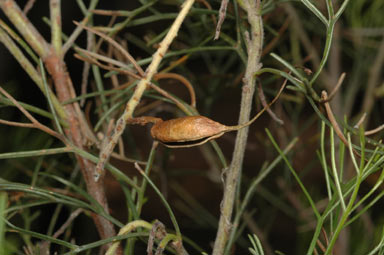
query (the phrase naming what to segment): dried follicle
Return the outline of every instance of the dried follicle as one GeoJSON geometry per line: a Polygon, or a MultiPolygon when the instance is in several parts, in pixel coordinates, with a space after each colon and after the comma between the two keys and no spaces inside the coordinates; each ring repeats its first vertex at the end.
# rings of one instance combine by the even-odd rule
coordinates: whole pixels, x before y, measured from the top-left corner
{"type": "Polygon", "coordinates": [[[159,141],[169,148],[181,148],[198,146],[223,135],[224,133],[241,129],[249,125],[259,117],[261,112],[248,122],[241,125],[233,126],[227,126],[203,116],[189,116],[163,121],[157,121],[151,129],[151,135],[155,140],[159,141]]]}
{"type": "Polygon", "coordinates": [[[146,116],[130,119],[126,123],[144,125],[148,123],[154,123],[151,129],[151,136],[156,140],[171,148],[181,148],[197,146],[205,143],[213,139],[215,139],[223,135],[224,133],[241,129],[250,125],[265,111],[275,102],[280,95],[285,85],[285,82],[271,103],[267,105],[249,121],[240,125],[232,126],[227,126],[203,116],[188,116],[164,121],[159,118],[146,116]]]}
{"type": "Polygon", "coordinates": [[[151,136],[155,139],[160,141],[165,144],[170,143],[177,143],[190,142],[218,135],[228,131],[228,127],[203,116],[188,116],[155,123],[151,130],[151,136]]]}

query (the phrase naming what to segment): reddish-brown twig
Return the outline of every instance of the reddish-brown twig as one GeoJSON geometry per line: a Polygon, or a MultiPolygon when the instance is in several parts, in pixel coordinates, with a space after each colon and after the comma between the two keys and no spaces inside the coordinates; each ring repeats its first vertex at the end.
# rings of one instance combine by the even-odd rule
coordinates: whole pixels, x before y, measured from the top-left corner
{"type": "MultiPolygon", "coordinates": [[[[0,92],[5,96],[22,112],[32,123],[32,124],[27,125],[41,130],[57,138],[65,143],[66,143],[64,136],[57,132],[42,124],[38,121],[23,107],[8,93],[0,86],[0,92]]],[[[15,122],[12,123],[15,124],[15,122]]]]}

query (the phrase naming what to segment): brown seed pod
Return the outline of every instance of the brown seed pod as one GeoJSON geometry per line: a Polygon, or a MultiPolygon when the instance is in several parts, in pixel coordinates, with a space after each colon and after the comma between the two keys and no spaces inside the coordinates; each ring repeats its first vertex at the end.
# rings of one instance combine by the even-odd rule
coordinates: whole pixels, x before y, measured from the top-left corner
{"type": "MultiPolygon", "coordinates": [[[[151,134],[153,138],[163,143],[169,147],[180,147],[174,143],[181,143],[197,141],[201,139],[209,138],[214,136],[216,138],[221,135],[228,130],[228,127],[203,116],[188,116],[155,123],[151,130],[151,134]]],[[[189,147],[186,143],[181,147],[189,147]]],[[[191,146],[196,146],[195,144],[191,146]]]]}
{"type": "Polygon", "coordinates": [[[271,103],[267,105],[249,121],[243,124],[235,126],[226,126],[203,116],[189,116],[163,121],[161,119],[153,117],[148,117],[144,116],[128,120],[127,122],[131,124],[137,124],[144,125],[147,123],[154,123],[154,124],[151,130],[151,136],[168,147],[173,148],[193,147],[203,144],[210,140],[218,138],[227,132],[241,129],[251,124],[265,111],[275,102],[281,93],[286,83],[285,81],[278,93],[271,103]]]}

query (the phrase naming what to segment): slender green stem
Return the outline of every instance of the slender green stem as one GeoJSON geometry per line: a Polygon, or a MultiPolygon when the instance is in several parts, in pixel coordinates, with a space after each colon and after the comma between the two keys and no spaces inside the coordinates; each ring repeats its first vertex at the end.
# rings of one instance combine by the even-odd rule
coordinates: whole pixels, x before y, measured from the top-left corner
{"type": "Polygon", "coordinates": [[[322,217],[321,216],[316,206],[309,193],[300,179],[296,172],[287,158],[283,153],[278,145],[272,135],[268,129],[266,129],[267,134],[268,136],[275,148],[278,152],[283,158],[290,171],[299,185],[307,199],[310,204],[315,215],[318,220],[322,217]]]}
{"type": "MultiPolygon", "coordinates": [[[[79,26],[76,27],[76,28],[68,38],[68,39],[65,43],[62,48],[62,55],[64,56],[69,49],[71,48],[74,43],[74,42],[81,33],[83,30],[83,28],[79,26]]],[[[99,0],[91,0],[88,10],[84,10],[85,17],[84,18],[82,22],[83,25],[85,25],[88,20],[90,20],[93,14],[92,10],[93,11],[96,7],[96,4],[97,6],[99,0]]],[[[62,36],[64,37],[64,35],[62,32],[62,36]]],[[[78,0],[78,4],[80,1],[78,0]]],[[[81,4],[78,5],[81,6],[81,4]]]]}
{"type": "Polygon", "coordinates": [[[61,56],[62,54],[62,35],[61,20],[62,22],[61,15],[61,0],[50,0],[50,6],[51,26],[51,44],[57,55],[57,56],[61,56]]]}
{"type": "Polygon", "coordinates": [[[0,27],[7,32],[9,36],[21,46],[36,63],[40,62],[39,61],[39,58],[33,51],[29,45],[13,30],[2,20],[0,18],[0,27]]]}
{"type": "Polygon", "coordinates": [[[307,80],[306,79],[301,73],[297,71],[297,69],[292,66],[292,65],[276,54],[275,53],[271,53],[270,55],[277,60],[287,68],[294,74],[298,77],[301,83],[305,83],[303,82],[307,80]]]}
{"type": "Polygon", "coordinates": [[[10,229],[14,229],[13,230],[27,235],[33,237],[43,240],[49,241],[50,242],[55,243],[62,246],[67,247],[71,249],[76,249],[78,246],[65,241],[63,241],[59,239],[53,238],[49,236],[25,229],[18,227],[14,225],[4,218],[0,220],[3,221],[8,225],[10,229]]]}
{"type": "MultiPolygon", "coordinates": [[[[47,96],[43,81],[40,75],[32,64],[29,60],[17,46],[2,28],[0,28],[0,40],[12,55],[35,83],[43,93],[47,96]]],[[[66,119],[66,114],[64,110],[54,93],[49,89],[49,95],[56,110],[59,115],[62,119],[66,119]]]]}
{"type": "Polygon", "coordinates": [[[319,66],[309,83],[309,86],[312,87],[314,83],[315,82],[325,66],[325,65],[327,62],[329,56],[333,38],[333,34],[334,30],[335,22],[334,20],[330,20],[329,25],[327,28],[327,34],[326,38],[325,47],[323,51],[323,56],[322,58],[319,66]]]}
{"type": "Polygon", "coordinates": [[[321,230],[323,227],[324,221],[324,217],[320,217],[317,222],[315,232],[311,241],[310,245],[306,254],[314,254],[314,250],[316,246],[318,240],[321,232],[321,230]]]}
{"type": "Polygon", "coordinates": [[[328,21],[322,13],[309,1],[311,0],[301,0],[302,3],[311,11],[316,15],[314,16],[317,16],[321,21],[322,22],[327,26],[328,25],[328,21]]]}
{"type": "Polygon", "coordinates": [[[326,0],[325,2],[327,7],[328,15],[328,19],[331,20],[333,19],[334,15],[334,11],[333,4],[331,0],[326,0]]]}
{"type": "MultiPolygon", "coordinates": [[[[147,180],[144,178],[141,185],[140,189],[138,191],[138,195],[136,207],[136,210],[139,216],[141,213],[142,207],[144,203],[144,197],[147,184],[147,180]]],[[[158,142],[156,141],[154,141],[149,155],[145,169],[145,173],[148,177],[150,174],[150,172],[152,168],[155,157],[156,151],[157,145],[158,147],[158,142]]]]}
{"type": "Polygon", "coordinates": [[[328,198],[330,201],[332,197],[332,193],[330,181],[326,159],[325,148],[325,129],[326,125],[325,122],[322,122],[321,131],[321,155],[322,163],[324,171],[325,178],[326,182],[328,197],[328,198]]]}
{"type": "MultiPolygon", "coordinates": [[[[344,211],[340,220],[330,241],[326,251],[325,255],[331,254],[334,246],[338,238],[341,231],[345,226],[345,223],[352,212],[352,209],[355,201],[357,197],[360,185],[362,181],[362,174],[359,174],[359,175],[355,184],[354,190],[350,199],[347,207],[344,211]]],[[[353,151],[351,154],[350,152],[351,157],[354,157],[353,151]]],[[[349,148],[352,145],[350,144],[349,148]]]]}
{"type": "Polygon", "coordinates": [[[38,150],[24,151],[14,152],[4,153],[0,154],[0,159],[20,158],[25,157],[39,156],[43,156],[57,154],[72,152],[73,152],[72,148],[68,147],[61,147],[63,148],[47,149],[38,150]]]}
{"type": "Polygon", "coordinates": [[[339,198],[340,201],[344,212],[346,210],[346,206],[344,201],[343,194],[341,188],[341,182],[339,179],[339,174],[337,170],[335,158],[335,151],[334,132],[332,127],[330,128],[331,154],[331,162],[334,180],[334,181],[339,198]]]}
{"type": "Polygon", "coordinates": [[[342,14],[345,10],[345,9],[347,6],[350,0],[344,0],[344,1],[334,17],[335,20],[338,20],[342,14]]]}
{"type": "MultiPolygon", "coordinates": [[[[25,109],[29,112],[35,113],[39,115],[50,119],[54,119],[53,115],[51,113],[34,106],[18,101],[19,104],[25,109]]],[[[11,106],[15,106],[12,102],[11,100],[0,95],[0,103],[4,105],[11,106]]],[[[62,119],[60,119],[60,123],[65,127],[67,127],[67,123],[62,119]]]]}
{"type": "Polygon", "coordinates": [[[48,43],[44,39],[42,36],[32,24],[19,7],[14,1],[0,0],[0,7],[12,23],[18,30],[22,35],[30,46],[34,49],[42,59],[50,53],[50,47],[48,43]]]}
{"type": "Polygon", "coordinates": [[[287,79],[292,83],[293,83],[298,90],[304,93],[306,93],[306,88],[302,82],[295,79],[292,75],[288,73],[277,69],[271,68],[261,68],[257,73],[256,71],[255,76],[258,76],[264,73],[271,73],[277,75],[278,75],[287,79]]]}
{"type": "MultiPolygon", "coordinates": [[[[242,202],[240,208],[236,213],[236,215],[233,224],[237,226],[240,224],[240,221],[246,208],[252,197],[256,189],[261,182],[261,181],[265,179],[268,175],[283,158],[280,154],[274,161],[272,161],[264,171],[260,172],[256,179],[252,181],[242,202]]],[[[231,232],[229,239],[227,248],[224,254],[229,254],[230,249],[229,249],[235,240],[235,236],[236,232],[234,228],[231,232]]],[[[284,155],[286,155],[295,145],[298,140],[297,136],[296,138],[293,139],[283,151],[284,155]]]]}
{"type": "MultiPolygon", "coordinates": [[[[121,180],[131,186],[138,190],[139,188],[139,186],[130,178],[125,174],[115,167],[110,164],[107,164],[106,167],[114,176],[116,179],[121,180]]],[[[73,146],[72,148],[74,152],[84,158],[93,162],[93,163],[97,163],[99,161],[98,157],[95,156],[77,147],[73,146]]]]}
{"type": "Polygon", "coordinates": [[[56,127],[60,134],[64,134],[62,127],[61,127],[59,118],[56,113],[55,109],[53,105],[52,99],[49,92],[49,89],[46,77],[45,69],[43,63],[43,62],[40,58],[39,60],[39,64],[42,78],[45,90],[46,95],[48,102],[50,110],[54,119],[54,120],[56,127]]]}
{"type": "MultiPolygon", "coordinates": [[[[323,120],[321,123],[321,139],[320,143],[321,150],[321,154],[320,159],[321,157],[323,167],[326,184],[327,192],[329,201],[331,201],[333,196],[332,190],[331,187],[331,183],[328,168],[327,160],[325,152],[325,138],[326,124],[323,120]]],[[[333,232],[333,214],[331,211],[330,216],[330,222],[331,232],[333,232]]]]}
{"type": "Polygon", "coordinates": [[[382,228],[381,237],[379,244],[373,249],[372,249],[370,253],[366,255],[373,255],[378,254],[382,255],[383,254],[384,240],[384,228],[382,228]]]}
{"type": "Polygon", "coordinates": [[[158,195],[166,208],[168,212],[172,222],[175,229],[176,234],[179,238],[181,241],[182,237],[181,232],[175,216],[169,204],[165,198],[160,191],[152,181],[141,168],[136,165],[137,170],[138,170],[147,181],[154,190],[158,195]]]}
{"type": "Polygon", "coordinates": [[[6,233],[5,221],[1,219],[5,219],[6,218],[7,210],[8,198],[8,194],[5,192],[0,192],[0,243],[0,247],[2,247],[2,249],[0,249],[0,255],[4,255],[6,254],[5,251],[6,244],[5,239],[5,231],[6,233]]]}

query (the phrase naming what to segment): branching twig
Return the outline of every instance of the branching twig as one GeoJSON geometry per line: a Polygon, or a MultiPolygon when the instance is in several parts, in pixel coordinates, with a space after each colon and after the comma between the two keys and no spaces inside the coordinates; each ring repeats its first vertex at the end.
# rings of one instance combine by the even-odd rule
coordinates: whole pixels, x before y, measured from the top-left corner
{"type": "Polygon", "coordinates": [[[195,0],[187,0],[183,3],[182,8],[167,34],[161,43],[159,48],[154,55],[151,63],[146,70],[144,78],[140,80],[139,84],[138,84],[132,97],[127,104],[124,112],[117,122],[114,132],[113,136],[108,137],[108,145],[100,150],[100,160],[97,165],[95,173],[95,180],[98,180],[103,172],[104,166],[113,150],[119,138],[124,130],[126,125],[126,121],[132,117],[133,113],[141,98],[146,88],[150,82],[153,76],[156,72],[158,67],[168,48],[171,43],[176,36],[179,29],[184,19],[188,13],[194,1],[195,0]]]}
{"type": "Polygon", "coordinates": [[[227,8],[227,7],[229,0],[222,0],[219,12],[219,17],[216,29],[216,31],[214,39],[216,40],[218,39],[220,35],[221,27],[225,19],[227,8]]]}
{"type": "Polygon", "coordinates": [[[283,125],[284,123],[284,121],[279,118],[271,109],[270,107],[266,108],[268,104],[266,101],[266,100],[262,87],[260,83],[258,83],[258,95],[260,100],[262,104],[266,109],[266,110],[273,120],[274,119],[278,124],[283,125]]]}
{"type": "MultiPolygon", "coordinates": [[[[58,10],[57,0],[52,0],[51,11],[51,17],[57,24],[52,26],[51,37],[54,41],[53,46],[46,41],[21,10],[14,0],[0,0],[0,7],[28,44],[44,62],[45,66],[52,78],[58,98],[62,103],[75,97],[73,85],[64,60],[64,52],[59,41],[61,40],[60,24],[61,20],[60,14],[58,10]]],[[[56,109],[60,116],[68,122],[68,126],[65,130],[66,135],[75,146],[84,149],[87,137],[92,138],[92,135],[77,102],[63,106],[59,105],[61,107],[56,109]]],[[[108,213],[108,205],[102,182],[96,183],[92,177],[92,173],[95,167],[92,162],[76,154],[76,157],[80,165],[87,189],[90,194],[103,208],[108,213]]],[[[98,214],[91,215],[102,238],[107,238],[115,235],[114,226],[110,221],[98,214]]],[[[39,82],[43,91],[43,83],[39,82]]],[[[20,64],[24,66],[24,61],[20,64]]]]}

